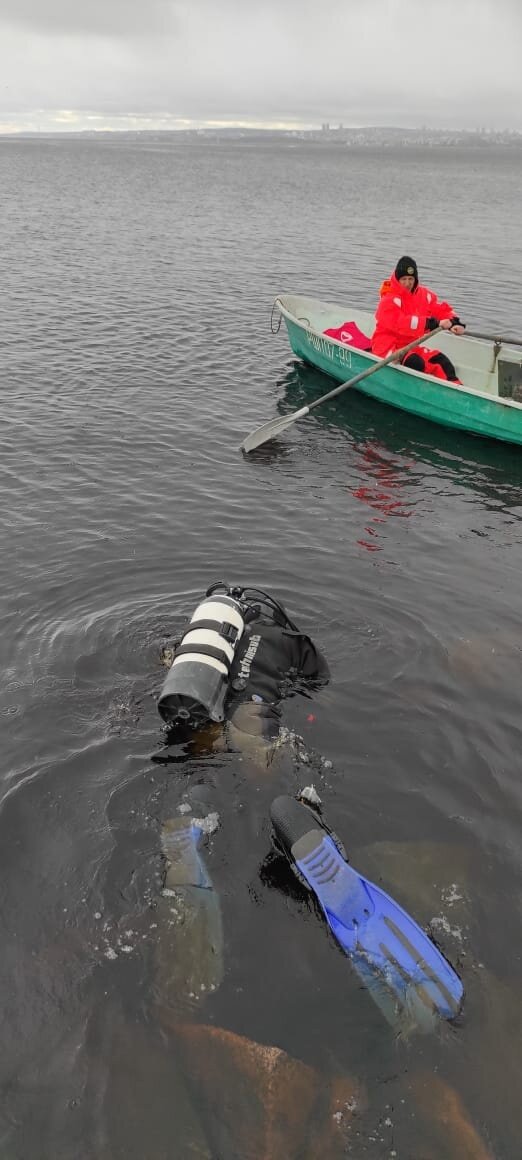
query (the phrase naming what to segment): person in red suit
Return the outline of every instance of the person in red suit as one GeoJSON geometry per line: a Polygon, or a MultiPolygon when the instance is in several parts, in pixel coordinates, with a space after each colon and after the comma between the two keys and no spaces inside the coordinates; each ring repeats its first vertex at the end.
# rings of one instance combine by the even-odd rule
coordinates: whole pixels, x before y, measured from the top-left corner
{"type": "MultiPolygon", "coordinates": [[[[419,283],[416,260],[404,255],[399,260],[392,275],[381,284],[380,299],[376,312],[376,325],[371,342],[372,353],[382,358],[408,344],[411,340],[439,327],[458,335],[464,334],[465,327],[449,303],[438,299],[434,292],[419,283]]],[[[406,355],[402,361],[404,366],[451,382],[459,383],[454,366],[449,358],[443,352],[420,346],[406,355]]]]}

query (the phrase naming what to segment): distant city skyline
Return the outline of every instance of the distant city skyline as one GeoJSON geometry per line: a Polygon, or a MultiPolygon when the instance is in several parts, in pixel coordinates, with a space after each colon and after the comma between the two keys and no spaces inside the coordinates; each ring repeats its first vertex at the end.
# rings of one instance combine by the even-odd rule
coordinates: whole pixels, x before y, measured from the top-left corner
{"type": "Polygon", "coordinates": [[[263,124],[255,122],[230,122],[218,121],[193,124],[186,121],[174,127],[168,123],[152,124],[149,119],[123,118],[116,124],[108,126],[96,118],[84,125],[78,126],[69,118],[60,125],[46,120],[20,128],[11,127],[5,130],[0,124],[0,136],[41,136],[124,135],[213,136],[248,136],[265,135],[320,140],[328,142],[343,141],[352,142],[362,138],[370,142],[379,139],[394,141],[403,135],[405,141],[427,140],[500,139],[522,141],[522,130],[502,126],[495,128],[484,126],[471,127],[464,125],[452,128],[440,125],[418,125],[382,124],[354,125],[324,122],[320,125],[276,124],[263,124]]]}
{"type": "Polygon", "coordinates": [[[515,0],[441,0],[432,9],[421,9],[417,0],[323,0],[319,14],[315,0],[266,0],[259,6],[243,0],[177,0],[90,0],[85,5],[68,0],[2,0],[0,15],[0,132],[81,129],[166,129],[235,126],[298,130],[317,129],[324,122],[364,127],[375,125],[404,127],[522,129],[522,4],[515,0]]]}

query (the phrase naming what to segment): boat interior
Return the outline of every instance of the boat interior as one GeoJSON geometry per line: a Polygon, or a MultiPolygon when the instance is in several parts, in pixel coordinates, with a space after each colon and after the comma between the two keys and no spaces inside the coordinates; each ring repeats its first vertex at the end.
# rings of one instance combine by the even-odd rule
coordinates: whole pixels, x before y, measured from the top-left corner
{"type": "MultiPolygon", "coordinates": [[[[425,340],[422,345],[432,346],[448,355],[455,367],[457,375],[467,388],[505,400],[516,406],[522,405],[522,348],[507,345],[501,339],[488,341],[462,337],[439,331],[432,340],[425,340]]],[[[293,320],[311,329],[320,335],[327,329],[340,327],[348,321],[355,324],[366,336],[371,337],[375,323],[372,311],[363,311],[313,298],[294,295],[281,295],[276,301],[293,320]]],[[[337,342],[332,337],[329,342],[337,342]]]]}

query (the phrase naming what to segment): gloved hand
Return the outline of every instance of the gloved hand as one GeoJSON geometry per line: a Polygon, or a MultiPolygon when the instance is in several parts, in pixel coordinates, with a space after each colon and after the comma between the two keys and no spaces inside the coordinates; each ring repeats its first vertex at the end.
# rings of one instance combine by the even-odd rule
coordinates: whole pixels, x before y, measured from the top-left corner
{"type": "Polygon", "coordinates": [[[432,331],[438,328],[440,324],[439,320],[434,317],[428,317],[425,323],[425,327],[426,331],[432,331]]]}

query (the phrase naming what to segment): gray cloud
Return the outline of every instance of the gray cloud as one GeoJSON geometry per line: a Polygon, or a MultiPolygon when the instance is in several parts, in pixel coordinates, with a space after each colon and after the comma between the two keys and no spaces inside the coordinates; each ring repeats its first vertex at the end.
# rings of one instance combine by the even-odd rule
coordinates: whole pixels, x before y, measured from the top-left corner
{"type": "Polygon", "coordinates": [[[51,36],[61,33],[78,33],[83,35],[127,37],[138,35],[156,35],[172,30],[175,25],[175,13],[173,0],[2,0],[0,19],[8,24],[24,26],[51,36]]]}
{"type": "Polygon", "coordinates": [[[0,122],[7,124],[54,110],[69,110],[58,124],[86,123],[92,111],[109,120],[129,113],[144,117],[206,121],[230,119],[314,123],[335,119],[347,123],[497,124],[522,128],[522,70],[519,62],[522,37],[522,6],[515,0],[441,0],[430,10],[415,0],[324,0],[319,9],[315,0],[193,0],[18,0],[3,0],[0,18],[0,122]]]}

